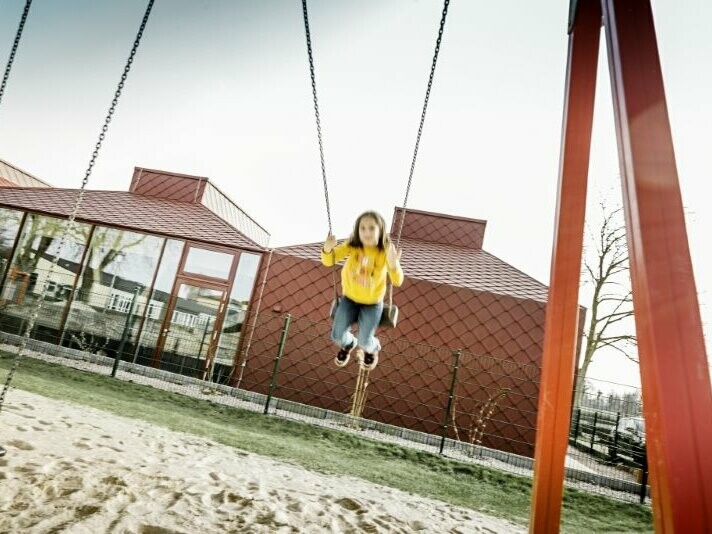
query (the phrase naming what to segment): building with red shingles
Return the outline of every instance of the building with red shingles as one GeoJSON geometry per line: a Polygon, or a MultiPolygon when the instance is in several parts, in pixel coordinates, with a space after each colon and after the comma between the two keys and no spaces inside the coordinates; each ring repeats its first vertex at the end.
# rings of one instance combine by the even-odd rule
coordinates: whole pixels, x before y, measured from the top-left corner
{"type": "MultiPolygon", "coordinates": [[[[363,417],[434,434],[441,431],[454,369],[454,353],[462,348],[455,390],[455,420],[460,438],[528,456],[533,453],[539,374],[542,353],[547,287],[483,249],[486,221],[413,210],[407,210],[402,233],[402,263],[406,278],[402,286],[394,290],[394,300],[401,312],[396,329],[378,331],[383,345],[380,364],[370,375],[368,400],[363,417]],[[492,410],[481,437],[471,436],[478,422],[492,410]]],[[[348,411],[356,374],[355,365],[336,370],[331,361],[336,350],[329,342],[328,314],[334,294],[331,269],[320,265],[321,242],[276,249],[271,257],[260,304],[260,316],[249,347],[241,347],[241,386],[266,392],[283,314],[289,313],[293,318],[280,368],[277,396],[340,411],[348,411]]],[[[402,210],[395,209],[392,227],[397,229],[402,210]]],[[[447,435],[456,438],[451,416],[447,435]]],[[[264,279],[266,261],[257,279],[264,279]]],[[[250,309],[255,311],[257,292],[250,309]]]]}
{"type": "MultiPolygon", "coordinates": [[[[320,265],[320,243],[283,247],[266,254],[269,234],[206,178],[136,167],[128,191],[86,191],[77,219],[78,229],[50,281],[48,302],[33,335],[55,343],[108,354],[124,345],[122,358],[267,394],[286,313],[292,317],[277,382],[273,386],[274,397],[348,413],[357,373],[356,364],[337,370],[332,362],[335,349],[329,339],[329,310],[334,294],[332,269],[320,265]],[[118,343],[134,298],[136,317],[125,345],[118,343]]],[[[446,432],[449,437],[532,456],[547,293],[547,287],[483,249],[486,221],[408,209],[402,232],[404,284],[393,292],[401,313],[397,328],[379,331],[383,346],[379,365],[371,374],[363,417],[432,434],[446,432]],[[453,389],[450,418],[444,416],[453,389]]],[[[42,181],[2,161],[0,176],[13,185],[22,182],[26,187],[0,187],[0,214],[5,222],[0,234],[0,329],[16,334],[43,284],[62,220],[70,214],[78,190],[46,188],[42,181]]],[[[403,210],[395,209],[392,227],[397,229],[403,210]]]]}

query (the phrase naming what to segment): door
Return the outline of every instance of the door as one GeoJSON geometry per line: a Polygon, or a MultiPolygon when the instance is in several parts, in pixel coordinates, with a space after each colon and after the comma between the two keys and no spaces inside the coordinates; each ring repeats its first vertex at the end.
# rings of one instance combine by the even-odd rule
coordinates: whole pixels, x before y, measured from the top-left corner
{"type": "Polygon", "coordinates": [[[218,339],[222,324],[227,298],[227,288],[223,284],[200,281],[178,277],[168,305],[165,317],[153,356],[154,366],[185,375],[205,379],[212,366],[218,339]]]}

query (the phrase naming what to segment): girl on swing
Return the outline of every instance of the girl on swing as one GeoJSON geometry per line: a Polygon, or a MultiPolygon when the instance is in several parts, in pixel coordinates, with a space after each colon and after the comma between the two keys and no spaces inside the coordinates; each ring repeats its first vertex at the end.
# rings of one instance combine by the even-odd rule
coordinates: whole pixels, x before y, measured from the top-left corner
{"type": "Polygon", "coordinates": [[[342,294],[335,311],[331,335],[332,340],[341,348],[334,359],[336,367],[342,367],[347,364],[355,348],[362,352],[358,357],[364,369],[371,370],[377,365],[380,342],[374,335],[381,318],[388,274],[393,286],[397,287],[402,284],[404,276],[400,263],[401,251],[396,249],[385,231],[385,221],[381,215],[372,211],[368,211],[357,217],[351,237],[337,246],[336,238],[329,233],[322,250],[321,257],[322,264],[329,267],[342,260],[347,259],[341,271],[342,294]],[[356,337],[350,332],[351,324],[358,322],[358,332],[356,337]]]}

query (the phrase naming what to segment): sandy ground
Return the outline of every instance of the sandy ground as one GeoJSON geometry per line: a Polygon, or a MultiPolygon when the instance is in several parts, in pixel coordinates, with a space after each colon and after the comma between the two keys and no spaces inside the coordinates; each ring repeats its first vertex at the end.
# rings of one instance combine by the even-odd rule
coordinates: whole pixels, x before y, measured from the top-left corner
{"type": "Polygon", "coordinates": [[[508,533],[525,532],[524,528],[468,510],[349,477],[328,476],[195,437],[80,406],[59,402],[18,390],[11,391],[0,419],[0,442],[9,451],[0,461],[0,532],[19,533],[140,533],[144,534],[234,532],[294,533],[325,532],[496,532],[508,533]]]}

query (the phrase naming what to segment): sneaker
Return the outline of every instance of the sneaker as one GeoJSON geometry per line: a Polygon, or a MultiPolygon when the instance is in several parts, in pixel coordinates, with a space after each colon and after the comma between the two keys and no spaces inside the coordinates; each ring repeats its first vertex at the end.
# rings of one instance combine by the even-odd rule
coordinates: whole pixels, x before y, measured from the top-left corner
{"type": "Polygon", "coordinates": [[[363,358],[361,362],[362,367],[366,370],[373,370],[376,366],[378,362],[378,352],[371,353],[363,352],[363,358]]]}
{"type": "Polygon", "coordinates": [[[335,357],[334,362],[337,367],[344,367],[348,362],[350,358],[351,353],[355,347],[355,343],[345,347],[342,347],[335,357]]]}

